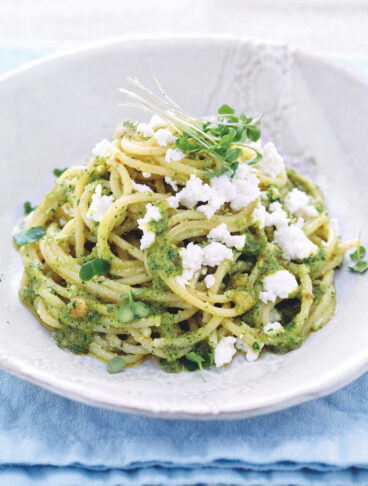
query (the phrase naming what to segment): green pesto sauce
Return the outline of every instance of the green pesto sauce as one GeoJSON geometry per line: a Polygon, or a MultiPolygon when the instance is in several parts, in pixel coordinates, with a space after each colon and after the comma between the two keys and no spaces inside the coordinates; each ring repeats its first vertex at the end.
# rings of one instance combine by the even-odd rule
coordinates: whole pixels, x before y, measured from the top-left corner
{"type": "Polygon", "coordinates": [[[323,264],[325,263],[326,259],[326,251],[322,248],[320,248],[314,255],[310,255],[310,256],[303,260],[303,263],[309,265],[311,274],[314,274],[319,272],[323,264]]]}
{"type": "Polygon", "coordinates": [[[300,300],[296,298],[286,299],[280,302],[275,306],[277,310],[281,316],[280,323],[284,326],[286,326],[292,322],[296,315],[300,312],[301,304],[300,300]]]}
{"type": "Polygon", "coordinates": [[[296,349],[301,346],[304,341],[304,338],[300,336],[292,329],[285,331],[287,332],[274,336],[273,337],[273,343],[268,345],[267,349],[277,354],[284,354],[296,349]]]}
{"type": "Polygon", "coordinates": [[[63,349],[67,349],[75,354],[88,354],[90,345],[92,338],[92,334],[79,329],[68,327],[63,327],[53,332],[53,337],[59,347],[63,349]]]}
{"type": "Polygon", "coordinates": [[[245,229],[244,233],[246,237],[246,242],[242,251],[242,255],[249,257],[257,256],[261,254],[267,242],[266,237],[262,234],[253,232],[249,229],[245,229]]]}
{"type": "Polygon", "coordinates": [[[266,195],[270,203],[275,202],[283,203],[279,189],[278,190],[277,186],[270,184],[272,185],[269,185],[266,191],[266,195]]]}
{"type": "MultiPolygon", "coordinates": [[[[170,359],[156,358],[156,360],[162,369],[170,373],[178,373],[184,371],[197,371],[199,368],[198,364],[190,360],[184,356],[177,359],[170,359]]],[[[195,353],[196,353],[203,357],[202,367],[204,368],[212,366],[214,361],[213,350],[206,339],[196,344],[193,349],[195,353]]]]}

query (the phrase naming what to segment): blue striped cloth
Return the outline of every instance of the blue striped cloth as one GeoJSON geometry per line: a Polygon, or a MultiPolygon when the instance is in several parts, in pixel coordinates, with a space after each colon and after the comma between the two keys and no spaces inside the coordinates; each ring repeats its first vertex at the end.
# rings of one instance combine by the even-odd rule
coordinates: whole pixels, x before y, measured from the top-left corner
{"type": "MultiPolygon", "coordinates": [[[[55,395],[36,386],[0,371],[0,485],[22,486],[32,484],[52,486],[135,485],[249,485],[260,486],[293,485],[298,486],[368,484],[368,374],[334,394],[281,412],[246,420],[226,422],[163,421],[127,415],[86,406],[55,395]]],[[[21,45],[0,45],[0,73],[31,59],[55,50],[55,46],[40,44],[26,48],[21,45]]],[[[368,59],[355,58],[352,62],[368,72],[368,59]]]]}

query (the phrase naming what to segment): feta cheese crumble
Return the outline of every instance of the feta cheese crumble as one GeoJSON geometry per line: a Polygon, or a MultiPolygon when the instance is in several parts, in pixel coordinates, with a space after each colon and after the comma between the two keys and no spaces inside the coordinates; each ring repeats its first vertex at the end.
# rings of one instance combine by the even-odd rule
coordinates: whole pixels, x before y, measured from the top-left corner
{"type": "Polygon", "coordinates": [[[243,335],[241,336],[236,341],[236,345],[235,343],[236,348],[246,353],[246,360],[249,362],[253,362],[258,359],[259,351],[260,351],[259,349],[257,353],[249,347],[242,339],[243,335]]]}
{"type": "Polygon", "coordinates": [[[176,183],[171,177],[167,176],[165,178],[165,182],[169,185],[170,185],[172,189],[176,192],[178,191],[178,185],[176,183]]]}
{"type": "Polygon", "coordinates": [[[279,226],[274,233],[274,238],[273,242],[282,250],[282,256],[286,259],[302,259],[307,258],[310,254],[314,254],[319,248],[310,240],[307,237],[301,228],[298,225],[294,224],[289,226],[279,226]]]}
{"type": "Polygon", "coordinates": [[[223,244],[216,242],[214,242],[202,248],[203,256],[203,264],[209,266],[216,266],[223,262],[223,261],[228,259],[232,259],[233,255],[232,250],[228,248],[223,244]]]}
{"type": "MultiPolygon", "coordinates": [[[[191,242],[184,248],[180,249],[180,253],[182,258],[183,273],[175,278],[178,284],[184,287],[189,284],[195,273],[200,271],[202,265],[207,266],[216,266],[226,259],[232,259],[233,254],[231,249],[220,243],[216,242],[211,243],[206,246],[202,247],[191,242]]],[[[202,270],[202,274],[206,274],[202,270]]]]}
{"type": "Polygon", "coordinates": [[[117,147],[112,143],[110,142],[105,138],[98,143],[96,145],[92,151],[92,154],[97,157],[109,157],[115,155],[118,151],[117,147]]]}
{"type": "Polygon", "coordinates": [[[310,196],[296,188],[295,188],[287,194],[285,200],[285,204],[288,210],[293,214],[297,216],[305,218],[318,216],[318,212],[314,206],[310,205],[310,196]]]}
{"type": "Polygon", "coordinates": [[[156,130],[160,128],[163,128],[167,126],[167,122],[157,115],[153,115],[151,118],[149,123],[154,130],[156,130]]]}
{"type": "Polygon", "coordinates": [[[198,245],[191,242],[184,248],[180,249],[180,254],[182,259],[183,273],[175,278],[178,284],[184,287],[189,284],[195,273],[201,269],[202,261],[203,261],[202,248],[198,245]]]}
{"type": "Polygon", "coordinates": [[[278,297],[282,299],[286,298],[293,292],[297,289],[298,285],[297,281],[293,274],[286,270],[280,270],[275,273],[265,277],[263,282],[264,290],[260,292],[259,297],[262,302],[266,303],[270,301],[275,302],[278,297]]]}
{"type": "Polygon", "coordinates": [[[185,156],[185,154],[179,149],[173,149],[169,148],[166,153],[165,158],[166,162],[169,163],[178,161],[182,160],[185,156]]]}
{"type": "Polygon", "coordinates": [[[135,182],[136,181],[132,181],[132,185],[135,190],[139,192],[153,192],[151,188],[148,186],[144,184],[140,184],[135,182]]]}
{"type": "Polygon", "coordinates": [[[219,343],[216,347],[214,353],[214,360],[216,367],[221,367],[230,362],[236,352],[234,345],[237,339],[231,336],[225,336],[227,337],[222,337],[219,343]]]}
{"type": "Polygon", "coordinates": [[[223,243],[227,246],[237,248],[235,249],[240,250],[244,247],[246,238],[245,235],[233,235],[229,232],[225,223],[223,223],[218,226],[210,231],[208,235],[208,239],[216,241],[223,243]]]}
{"type": "Polygon", "coordinates": [[[209,275],[207,275],[204,279],[207,289],[209,289],[213,287],[215,283],[215,277],[211,274],[209,275]]]}
{"type": "Polygon", "coordinates": [[[252,214],[252,222],[256,223],[260,229],[264,228],[266,226],[266,222],[268,222],[268,214],[265,207],[259,202],[252,214]]]}
{"type": "Polygon", "coordinates": [[[137,131],[145,138],[152,137],[154,133],[153,127],[150,124],[146,123],[139,123],[137,127],[137,131]]]}
{"type": "Polygon", "coordinates": [[[151,221],[157,221],[161,219],[161,214],[158,208],[150,203],[146,204],[146,213],[144,217],[137,220],[138,227],[143,231],[143,235],[140,241],[140,249],[143,250],[149,247],[154,242],[155,238],[155,233],[149,229],[148,223],[151,221]]]}
{"type": "Polygon", "coordinates": [[[111,194],[110,196],[102,195],[102,188],[101,184],[98,184],[95,189],[95,193],[92,196],[92,201],[87,212],[87,216],[97,222],[101,221],[105,213],[114,201],[114,198],[111,194]]]}
{"type": "Polygon", "coordinates": [[[198,207],[197,209],[205,214],[209,220],[225,203],[230,203],[231,208],[236,211],[247,206],[257,198],[260,194],[259,185],[259,181],[255,172],[246,164],[241,164],[236,171],[233,180],[226,175],[215,177],[210,181],[210,185],[203,183],[201,179],[192,174],[185,187],[174,196],[168,198],[169,207],[177,208],[181,204],[189,209],[193,209],[196,204],[200,202],[208,203],[198,207]]]}
{"type": "Polygon", "coordinates": [[[278,152],[275,146],[272,142],[270,142],[263,146],[262,153],[262,158],[258,165],[262,173],[267,176],[273,178],[277,178],[277,177],[285,174],[285,167],[282,156],[278,152]]]}
{"type": "Polygon", "coordinates": [[[145,178],[147,178],[151,177],[151,173],[146,172],[142,172],[142,176],[145,178]]]}
{"type": "Polygon", "coordinates": [[[269,335],[274,335],[280,332],[283,332],[284,330],[283,326],[278,322],[271,322],[267,324],[263,327],[264,334],[265,333],[269,335]]]}
{"type": "Polygon", "coordinates": [[[172,134],[170,130],[161,128],[154,133],[154,136],[156,140],[159,145],[165,147],[169,144],[174,142],[177,138],[172,134]]]}

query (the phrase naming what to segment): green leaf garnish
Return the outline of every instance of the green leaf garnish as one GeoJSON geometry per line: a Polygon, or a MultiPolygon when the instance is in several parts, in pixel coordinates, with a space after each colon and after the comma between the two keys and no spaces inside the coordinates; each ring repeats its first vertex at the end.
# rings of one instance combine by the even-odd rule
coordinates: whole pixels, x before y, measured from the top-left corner
{"type": "Polygon", "coordinates": [[[92,260],[83,264],[80,269],[79,276],[82,281],[87,281],[91,280],[94,276],[98,275],[102,275],[108,273],[111,268],[110,262],[100,258],[96,258],[92,260]]]}
{"type": "Polygon", "coordinates": [[[132,321],[136,319],[140,319],[146,317],[150,312],[149,307],[143,302],[139,301],[135,302],[132,297],[132,293],[130,290],[129,295],[129,302],[120,306],[118,310],[118,321],[123,323],[127,323],[132,321]]]}
{"type": "Polygon", "coordinates": [[[26,201],[23,206],[24,208],[24,214],[27,215],[29,214],[37,208],[37,206],[33,207],[29,201],[26,201]]]}
{"type": "Polygon", "coordinates": [[[107,363],[107,371],[112,374],[121,372],[122,371],[126,368],[125,363],[122,357],[118,356],[116,356],[107,363]]]}
{"type": "Polygon", "coordinates": [[[351,260],[356,261],[360,261],[366,254],[366,250],[363,246],[359,246],[356,250],[356,251],[350,254],[350,256],[351,260]]]}
{"type": "Polygon", "coordinates": [[[60,169],[57,168],[53,170],[53,173],[55,177],[60,177],[67,169],[68,168],[60,169]]]}
{"type": "Polygon", "coordinates": [[[193,351],[184,356],[189,360],[197,364],[200,370],[203,380],[204,378],[203,371],[203,367],[202,364],[205,360],[201,355],[193,351]]]}
{"type": "Polygon", "coordinates": [[[218,113],[221,114],[234,114],[235,110],[228,105],[227,104],[223,104],[218,110],[218,113]]]}
{"type": "Polygon", "coordinates": [[[368,268],[368,262],[366,261],[360,260],[353,266],[349,266],[348,268],[352,271],[356,273],[364,273],[368,268]]]}
{"type": "Polygon", "coordinates": [[[45,228],[44,226],[41,226],[37,227],[33,227],[26,231],[14,235],[13,238],[16,244],[20,246],[35,242],[42,238],[45,234],[45,228]]]}
{"type": "MultiPolygon", "coordinates": [[[[203,176],[210,178],[226,173],[233,177],[238,166],[243,147],[247,147],[249,142],[256,142],[260,137],[260,119],[254,119],[247,117],[242,113],[238,116],[234,114],[234,109],[225,104],[219,108],[218,115],[202,118],[195,117],[183,111],[163,90],[156,79],[157,85],[163,96],[157,95],[145,87],[136,79],[127,78],[129,82],[135,86],[137,92],[121,89],[133,102],[129,106],[139,107],[158,115],[168,123],[176,127],[180,135],[174,144],[189,157],[199,153],[203,154],[207,153],[217,161],[217,168],[207,171],[203,176]]],[[[255,164],[262,158],[261,154],[255,150],[255,156],[248,163],[255,164]]]]}
{"type": "Polygon", "coordinates": [[[351,260],[356,262],[354,266],[351,266],[347,267],[353,272],[358,273],[364,273],[368,268],[368,262],[363,260],[363,259],[366,254],[366,250],[363,246],[359,245],[356,251],[349,255],[351,260]]]}

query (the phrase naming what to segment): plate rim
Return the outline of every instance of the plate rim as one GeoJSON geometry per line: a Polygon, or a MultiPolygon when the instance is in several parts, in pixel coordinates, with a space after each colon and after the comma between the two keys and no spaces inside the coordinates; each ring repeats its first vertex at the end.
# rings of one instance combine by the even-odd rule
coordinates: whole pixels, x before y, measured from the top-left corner
{"type": "MultiPolygon", "coordinates": [[[[120,412],[160,419],[211,420],[225,420],[249,418],[282,410],[329,394],[347,385],[368,370],[368,353],[357,358],[349,368],[332,379],[328,377],[311,385],[303,393],[290,391],[282,399],[278,398],[265,401],[264,405],[247,409],[235,408],[231,411],[226,411],[198,413],[187,411],[157,411],[139,406],[126,406],[107,402],[92,393],[88,395],[79,393],[71,387],[63,386],[65,381],[61,379],[53,382],[44,377],[43,371],[36,367],[26,369],[22,367],[22,363],[5,356],[0,357],[0,368],[9,373],[69,399],[88,405],[120,412]]],[[[320,64],[341,72],[353,82],[359,84],[368,90],[368,76],[356,70],[338,59],[329,57],[325,54],[317,54],[306,49],[289,44],[228,34],[171,34],[167,33],[157,34],[128,34],[115,39],[90,43],[86,45],[69,48],[54,52],[23,64],[7,72],[0,76],[0,89],[3,84],[30,71],[50,62],[61,61],[65,58],[81,55],[87,55],[91,52],[117,47],[131,41],[136,42],[163,41],[193,41],[238,43],[249,44],[255,46],[259,45],[274,46],[280,49],[284,48],[292,52],[311,59],[320,64]]]]}

